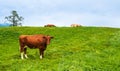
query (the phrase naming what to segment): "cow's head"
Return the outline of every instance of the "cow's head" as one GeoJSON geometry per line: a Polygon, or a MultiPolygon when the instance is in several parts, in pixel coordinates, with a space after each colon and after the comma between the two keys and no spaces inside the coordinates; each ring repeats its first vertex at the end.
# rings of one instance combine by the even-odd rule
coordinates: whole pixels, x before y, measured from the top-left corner
{"type": "Polygon", "coordinates": [[[54,39],[54,37],[47,35],[48,36],[43,37],[47,39],[47,44],[50,44],[50,41],[53,37],[54,39]]]}

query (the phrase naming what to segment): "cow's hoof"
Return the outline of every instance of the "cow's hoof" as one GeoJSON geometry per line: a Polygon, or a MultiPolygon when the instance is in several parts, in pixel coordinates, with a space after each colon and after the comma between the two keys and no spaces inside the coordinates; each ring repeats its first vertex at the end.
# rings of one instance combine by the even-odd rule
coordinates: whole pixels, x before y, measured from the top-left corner
{"type": "Polygon", "coordinates": [[[40,59],[42,59],[42,56],[40,56],[40,59]]]}

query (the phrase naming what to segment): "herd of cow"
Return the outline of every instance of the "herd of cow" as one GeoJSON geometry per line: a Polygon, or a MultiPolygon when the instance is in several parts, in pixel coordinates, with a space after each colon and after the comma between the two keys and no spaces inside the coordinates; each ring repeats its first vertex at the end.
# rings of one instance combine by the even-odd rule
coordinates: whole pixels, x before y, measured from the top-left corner
{"type": "MultiPolygon", "coordinates": [[[[57,27],[53,24],[46,24],[48,25],[44,25],[44,27],[57,27]]],[[[80,27],[82,25],[78,24],[72,24],[69,26],[74,27],[80,27]]]]}
{"type": "MultiPolygon", "coordinates": [[[[35,48],[39,49],[40,57],[41,60],[44,56],[44,52],[46,49],[48,44],[50,44],[50,40],[54,37],[48,35],[38,34],[36,35],[20,35],[19,39],[20,47],[21,59],[28,58],[27,53],[26,52],[28,47],[31,49],[37,49],[35,48]]],[[[55,25],[51,24],[47,24],[49,25],[45,25],[44,27],[55,27],[55,25]]],[[[72,24],[71,27],[78,27],[81,25],[77,24],[72,24]]]]}

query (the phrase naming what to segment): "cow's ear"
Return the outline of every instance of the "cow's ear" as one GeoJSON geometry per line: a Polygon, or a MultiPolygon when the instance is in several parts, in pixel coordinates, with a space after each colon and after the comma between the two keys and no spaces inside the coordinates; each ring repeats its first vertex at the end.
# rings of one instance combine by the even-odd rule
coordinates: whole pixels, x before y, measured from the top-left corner
{"type": "Polygon", "coordinates": [[[43,36],[43,38],[46,38],[46,36],[43,36]]]}

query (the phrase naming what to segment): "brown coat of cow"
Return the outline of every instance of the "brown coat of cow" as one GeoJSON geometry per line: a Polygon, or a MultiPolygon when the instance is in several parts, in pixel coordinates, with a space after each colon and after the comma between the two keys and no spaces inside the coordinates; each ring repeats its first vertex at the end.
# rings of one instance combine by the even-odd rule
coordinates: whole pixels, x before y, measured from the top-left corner
{"type": "Polygon", "coordinates": [[[55,25],[51,24],[46,24],[48,25],[44,25],[44,27],[57,27],[55,25]]]}
{"type": "Polygon", "coordinates": [[[23,55],[24,57],[24,54],[26,58],[28,58],[26,52],[27,48],[24,46],[26,46],[32,49],[38,48],[40,53],[40,58],[42,59],[44,55],[44,51],[46,48],[48,43],[49,45],[50,43],[51,38],[53,38],[53,37],[40,34],[38,35],[21,35],[19,38],[20,47],[21,59],[24,59],[23,55]],[[24,53],[23,54],[23,52],[24,52],[24,53]]]}

